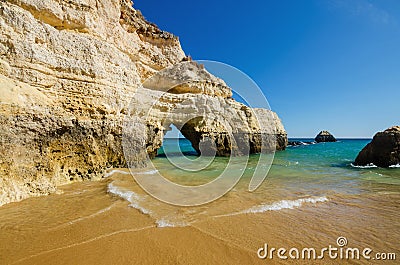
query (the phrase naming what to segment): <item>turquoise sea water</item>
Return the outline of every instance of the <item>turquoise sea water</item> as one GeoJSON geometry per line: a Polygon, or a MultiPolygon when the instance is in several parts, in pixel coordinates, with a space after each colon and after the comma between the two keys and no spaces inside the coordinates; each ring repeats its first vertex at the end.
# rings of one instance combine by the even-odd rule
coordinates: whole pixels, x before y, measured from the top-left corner
{"type": "MultiPolygon", "coordinates": [[[[368,139],[341,139],[333,143],[312,143],[314,139],[288,139],[292,141],[300,141],[313,144],[289,147],[284,151],[276,151],[272,166],[265,181],[260,188],[261,192],[267,190],[272,194],[278,195],[276,189],[283,189],[279,197],[285,197],[284,194],[288,195],[301,193],[315,195],[325,195],[334,193],[345,194],[352,194],[381,191],[381,192],[400,191],[400,168],[353,168],[352,163],[361,149],[372,140],[368,139]]],[[[199,172],[189,172],[181,170],[168,161],[177,161],[190,164],[192,159],[196,159],[195,152],[187,139],[165,139],[163,147],[159,151],[159,155],[152,161],[158,169],[171,177],[171,179],[185,184],[195,184],[204,183],[218,176],[226,166],[228,158],[216,157],[210,166],[199,172]],[[186,160],[179,154],[179,147],[190,160],[186,160]],[[167,159],[165,155],[166,151],[169,155],[167,159]]],[[[244,170],[244,179],[251,177],[258,162],[258,155],[251,155],[247,165],[244,170]]]]}
{"type": "MultiPolygon", "coordinates": [[[[260,155],[251,155],[248,160],[242,156],[232,159],[234,170],[229,174],[244,173],[235,187],[221,197],[203,204],[182,207],[156,199],[154,195],[144,190],[136,181],[146,179],[153,180],[158,173],[175,183],[195,186],[207,183],[218,177],[223,172],[229,161],[227,157],[217,157],[209,161],[199,159],[188,140],[165,139],[158,156],[152,162],[155,168],[127,169],[112,169],[103,181],[75,183],[64,187],[62,194],[30,199],[0,208],[0,242],[7,242],[8,247],[0,250],[0,257],[9,256],[11,261],[48,254],[53,251],[89,243],[102,238],[109,240],[110,236],[143,229],[143,238],[147,237],[149,232],[161,237],[172,228],[177,232],[188,231],[187,237],[191,237],[193,233],[203,233],[234,247],[242,247],[255,255],[255,251],[266,242],[283,247],[327,247],[329,243],[334,245],[337,238],[342,235],[347,238],[351,247],[370,247],[375,251],[398,253],[400,238],[400,213],[399,209],[400,191],[400,168],[356,168],[351,165],[358,153],[370,140],[356,140],[342,139],[334,143],[322,143],[289,147],[284,151],[276,152],[271,167],[267,164],[258,164],[260,155]],[[270,169],[265,180],[254,192],[248,190],[250,180],[257,167],[270,169]],[[179,167],[192,168],[198,166],[206,166],[201,171],[185,170],[179,167]],[[66,235],[71,235],[70,244],[64,247],[66,235]],[[180,148],[186,156],[179,155],[180,148]],[[57,240],[48,240],[48,235],[57,240]]],[[[161,182],[152,182],[155,191],[162,195],[171,191],[161,182]]],[[[208,192],[189,193],[202,199],[209,200],[208,192]]],[[[291,139],[311,143],[313,139],[291,139]]],[[[367,261],[353,264],[372,264],[367,261]]],[[[179,198],[188,198],[177,194],[179,198]]],[[[212,186],[211,192],[217,190],[212,186]]]]}
{"type": "MultiPolygon", "coordinates": [[[[378,214],[388,225],[387,230],[393,231],[397,229],[392,227],[392,220],[398,220],[399,214],[397,201],[400,195],[400,168],[358,168],[351,165],[358,153],[370,140],[366,139],[342,139],[334,143],[312,143],[312,139],[291,139],[310,143],[311,144],[289,147],[283,151],[276,152],[271,164],[259,162],[260,155],[256,154],[247,157],[236,157],[231,159],[226,157],[216,157],[210,160],[198,156],[187,139],[165,139],[157,157],[152,160],[153,167],[134,171],[135,178],[151,180],[153,192],[147,194],[162,194],[171,193],[172,188],[160,182],[152,182],[159,175],[177,184],[189,186],[198,186],[209,183],[219,177],[229,164],[233,167],[225,172],[230,180],[241,174],[240,179],[235,186],[221,197],[216,198],[209,195],[221,192],[221,187],[211,185],[201,191],[197,190],[188,197],[177,195],[182,200],[175,204],[162,203],[146,195],[142,197],[143,190],[125,186],[117,181],[112,183],[111,192],[118,195],[133,192],[140,200],[129,200],[139,210],[152,213],[152,217],[164,227],[164,222],[171,226],[196,223],[205,219],[223,216],[234,216],[250,213],[263,213],[267,216],[270,211],[284,212],[288,209],[300,208],[316,210],[310,216],[321,218],[325,220],[330,218],[329,208],[335,210],[338,218],[352,218],[356,216],[369,220],[378,214]],[[255,191],[249,191],[249,184],[255,172],[261,168],[267,177],[255,191]],[[185,203],[195,197],[205,202],[198,204],[185,203]],[[180,208],[172,205],[201,205],[187,208],[180,208]],[[324,214],[319,209],[329,209],[324,214]]],[[[341,230],[349,232],[355,230],[352,223],[341,230]]],[[[394,233],[397,238],[400,234],[394,233]]],[[[229,182],[226,178],[224,184],[229,182]]]]}

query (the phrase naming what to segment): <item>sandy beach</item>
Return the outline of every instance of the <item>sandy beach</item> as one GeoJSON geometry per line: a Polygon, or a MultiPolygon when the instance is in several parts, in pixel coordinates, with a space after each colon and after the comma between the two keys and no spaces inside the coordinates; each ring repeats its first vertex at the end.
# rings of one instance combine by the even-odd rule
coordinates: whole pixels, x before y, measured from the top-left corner
{"type": "MultiPolygon", "coordinates": [[[[400,238],[398,219],[398,193],[390,193],[367,197],[357,197],[348,196],[341,198],[330,197],[328,202],[312,203],[305,203],[299,207],[256,213],[239,214],[234,210],[242,207],[235,196],[228,196],[232,203],[227,205],[225,201],[201,207],[202,217],[194,212],[199,209],[188,208],[180,209],[171,206],[167,211],[171,214],[177,214],[188,220],[195,215],[197,219],[185,224],[161,222],[133,207],[129,207],[129,202],[106,191],[111,182],[119,186],[121,190],[128,189],[140,192],[138,186],[130,176],[116,173],[107,180],[95,183],[77,183],[62,187],[63,194],[29,199],[18,203],[6,205],[0,209],[1,237],[0,258],[3,264],[203,264],[304,264],[305,260],[297,259],[282,260],[275,256],[271,259],[259,259],[256,251],[267,243],[270,247],[299,248],[311,247],[318,249],[331,245],[336,246],[336,237],[345,236],[350,247],[371,247],[376,251],[395,251],[400,238]],[[227,211],[232,213],[216,216],[211,212],[227,211]]],[[[326,258],[309,261],[315,264],[334,264],[338,261],[326,258]]],[[[157,211],[158,206],[165,215],[165,205],[154,201],[151,211],[157,211]]],[[[361,259],[348,261],[355,264],[367,264],[371,261],[361,259]]],[[[247,205],[244,199],[241,204],[247,205]]],[[[389,260],[384,264],[391,264],[389,260]]]]}

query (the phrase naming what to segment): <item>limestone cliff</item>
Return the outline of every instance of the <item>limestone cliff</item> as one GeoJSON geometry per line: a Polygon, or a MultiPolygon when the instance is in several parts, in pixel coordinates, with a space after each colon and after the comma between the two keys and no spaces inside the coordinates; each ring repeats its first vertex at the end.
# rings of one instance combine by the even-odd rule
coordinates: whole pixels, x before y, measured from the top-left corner
{"type": "MultiPolygon", "coordinates": [[[[263,151],[259,139],[264,134],[276,135],[278,149],[284,149],[287,143],[286,134],[282,125],[275,113],[267,110],[253,110],[233,100],[231,91],[222,80],[210,74],[198,64],[191,62],[180,63],[186,58],[177,37],[146,21],[138,10],[133,9],[131,0],[0,0],[0,205],[9,202],[56,191],[58,185],[88,179],[95,180],[101,178],[106,168],[126,166],[121,143],[123,122],[127,115],[135,115],[146,128],[146,133],[132,131],[132,137],[142,137],[146,144],[148,153],[153,156],[162,143],[162,138],[170,122],[176,124],[199,152],[199,143],[206,138],[214,143],[216,155],[226,155],[232,151],[226,136],[228,130],[238,133],[250,142],[251,153],[263,151]],[[214,113],[213,120],[200,118],[189,120],[182,114],[174,114],[172,119],[169,112],[178,105],[187,109],[189,113],[203,112],[214,113]],[[162,98],[148,115],[141,112],[152,98],[162,98]],[[233,115],[238,118],[227,127],[220,124],[233,115]],[[264,127],[255,122],[256,117],[263,117],[264,127]]],[[[137,166],[145,165],[146,154],[138,153],[137,166]]]]}

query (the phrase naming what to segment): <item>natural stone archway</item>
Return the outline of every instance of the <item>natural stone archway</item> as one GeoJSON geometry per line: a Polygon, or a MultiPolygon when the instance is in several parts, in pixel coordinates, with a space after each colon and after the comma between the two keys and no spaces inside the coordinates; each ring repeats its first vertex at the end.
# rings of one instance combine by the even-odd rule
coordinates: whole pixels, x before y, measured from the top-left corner
{"type": "MultiPolygon", "coordinates": [[[[180,94],[170,93],[168,88],[161,85],[165,77],[165,73],[153,76],[156,81],[146,81],[145,85],[157,85],[156,90],[151,87],[138,88],[133,105],[138,116],[147,113],[146,120],[148,131],[147,150],[151,159],[155,157],[162,144],[162,139],[170,124],[174,124],[191,143],[193,147],[199,154],[206,155],[226,156],[235,155],[244,155],[285,149],[287,142],[287,135],[277,114],[267,109],[253,109],[242,104],[227,96],[226,98],[217,96],[194,93],[186,93],[180,94]]],[[[202,67],[194,62],[190,62],[183,65],[179,64],[180,73],[187,73],[186,77],[169,77],[177,83],[179,78],[183,78],[185,82],[189,82],[191,78],[196,78],[198,70],[205,71],[202,67]]],[[[175,73],[172,69],[166,72],[175,73]]],[[[166,83],[172,83],[167,79],[166,83]]]]}
{"type": "Polygon", "coordinates": [[[199,146],[201,139],[201,133],[195,130],[196,124],[198,124],[202,119],[202,117],[198,117],[190,120],[187,122],[182,126],[180,126],[180,131],[184,137],[190,141],[192,145],[192,146],[196,151],[198,154],[202,154],[201,153],[199,146]]]}
{"type": "MultiPolygon", "coordinates": [[[[163,156],[161,157],[167,156],[167,151],[168,153],[170,152],[169,148],[166,148],[166,140],[171,139],[169,140],[173,139],[176,140],[178,145],[180,145],[180,140],[184,139],[185,140],[189,141],[191,144],[191,150],[179,150],[181,151],[183,155],[189,155],[189,151],[191,156],[192,155],[200,155],[200,151],[199,153],[198,150],[194,149],[193,144],[189,139],[182,134],[180,129],[178,129],[182,127],[181,126],[171,123],[169,126],[165,127],[166,129],[163,134],[164,134],[162,142],[162,146],[157,150],[157,156],[163,156]],[[180,134],[180,138],[179,135],[173,135],[173,137],[168,137],[170,132],[174,131],[175,129],[175,132],[180,134]],[[163,151],[165,153],[160,155],[160,149],[163,148],[163,151]]],[[[180,146],[176,146],[172,147],[175,148],[175,147],[180,149],[182,147],[180,146]]],[[[173,149],[174,152],[178,152],[178,150],[173,149]]]]}
{"type": "Polygon", "coordinates": [[[209,156],[230,156],[232,148],[232,143],[230,139],[228,134],[223,132],[208,132],[202,128],[203,122],[204,121],[202,117],[198,117],[190,120],[182,126],[181,133],[191,142],[193,147],[199,154],[209,156]]]}
{"type": "Polygon", "coordinates": [[[267,109],[251,108],[234,100],[230,89],[223,80],[213,76],[201,65],[195,62],[182,62],[157,73],[143,83],[143,87],[138,88],[132,103],[133,115],[143,117],[148,127],[146,147],[150,158],[156,157],[158,149],[162,146],[163,137],[170,124],[174,124],[191,143],[194,149],[200,154],[221,156],[240,155],[271,152],[285,149],[287,142],[287,136],[279,117],[273,112],[267,109]]]}
{"type": "Polygon", "coordinates": [[[127,143],[132,143],[130,165],[137,167],[145,166],[148,157],[154,157],[161,146],[166,125],[175,124],[192,143],[195,150],[204,154],[209,150],[221,156],[240,154],[242,146],[248,146],[250,153],[262,152],[275,144],[269,139],[267,148],[263,149],[262,137],[270,135],[276,137],[276,150],[283,150],[287,144],[286,133],[280,120],[273,111],[252,109],[234,100],[230,89],[223,80],[210,74],[203,66],[193,62],[183,61],[186,56],[180,45],[178,38],[159,29],[154,24],[148,23],[133,6],[130,0],[103,0],[101,5],[87,5],[77,0],[64,1],[46,0],[20,0],[16,1],[0,1],[0,85],[2,90],[0,94],[0,161],[0,204],[54,192],[57,186],[76,181],[100,179],[105,176],[105,169],[112,167],[126,167],[127,163],[122,145],[126,119],[132,121],[126,136],[127,143]]]}

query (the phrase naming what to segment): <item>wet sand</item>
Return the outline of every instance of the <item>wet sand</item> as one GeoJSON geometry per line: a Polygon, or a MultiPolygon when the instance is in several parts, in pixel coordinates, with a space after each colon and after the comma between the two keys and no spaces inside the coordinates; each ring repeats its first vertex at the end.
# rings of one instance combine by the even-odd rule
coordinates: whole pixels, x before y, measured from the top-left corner
{"type": "MultiPolygon", "coordinates": [[[[398,252],[400,239],[399,208],[400,193],[396,192],[379,193],[362,197],[350,195],[340,197],[331,195],[328,202],[314,203],[306,203],[292,209],[270,210],[258,213],[239,213],[236,209],[248,208],[249,200],[243,199],[244,195],[233,193],[210,205],[188,208],[171,207],[155,200],[145,205],[153,212],[159,211],[164,215],[178,215],[187,220],[184,225],[167,223],[163,226],[155,220],[157,215],[145,214],[139,209],[130,206],[128,201],[107,192],[110,183],[135,191],[144,196],[131,177],[123,174],[115,174],[109,179],[99,182],[77,183],[62,187],[63,194],[29,199],[18,203],[10,204],[0,208],[0,264],[288,264],[345,264],[370,264],[365,260],[332,260],[326,257],[322,260],[281,260],[276,256],[272,259],[259,259],[256,251],[266,243],[271,247],[297,248],[312,247],[317,249],[336,244],[337,237],[342,236],[347,237],[349,247],[371,248],[375,251],[398,252]]],[[[382,261],[382,264],[395,264],[395,261],[382,261]]]]}

